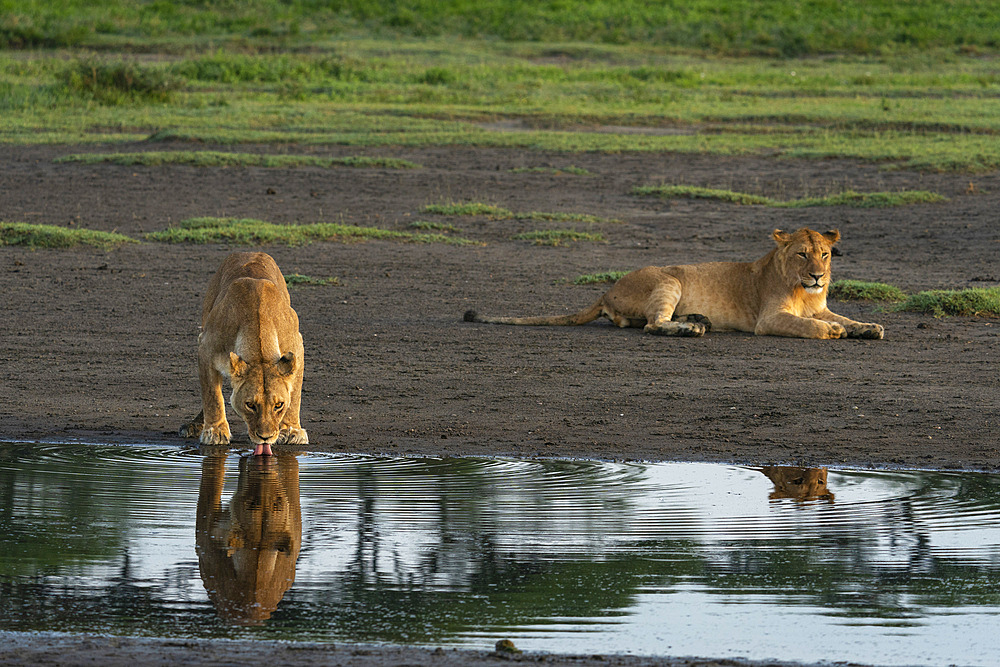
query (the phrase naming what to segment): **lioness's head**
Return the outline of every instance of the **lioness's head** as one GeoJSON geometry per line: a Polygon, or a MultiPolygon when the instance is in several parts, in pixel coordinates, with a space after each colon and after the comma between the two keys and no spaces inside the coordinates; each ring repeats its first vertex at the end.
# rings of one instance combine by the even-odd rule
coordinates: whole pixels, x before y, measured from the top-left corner
{"type": "Polygon", "coordinates": [[[248,363],[234,353],[230,351],[230,365],[232,389],[231,405],[247,424],[249,438],[254,445],[271,445],[278,439],[282,420],[291,401],[296,360],[293,352],[287,352],[274,362],[248,363]]]}
{"type": "Polygon", "coordinates": [[[791,234],[778,229],[773,230],[772,235],[778,246],[778,258],[783,274],[791,285],[799,284],[807,293],[816,294],[822,293],[830,283],[831,258],[834,244],[840,239],[840,232],[835,230],[819,233],[803,227],[791,234]]]}
{"type": "Polygon", "coordinates": [[[782,466],[770,466],[759,469],[774,483],[774,489],[769,496],[770,499],[792,499],[802,501],[815,500],[819,499],[833,501],[835,496],[827,487],[828,475],[827,468],[809,468],[782,466]]]}

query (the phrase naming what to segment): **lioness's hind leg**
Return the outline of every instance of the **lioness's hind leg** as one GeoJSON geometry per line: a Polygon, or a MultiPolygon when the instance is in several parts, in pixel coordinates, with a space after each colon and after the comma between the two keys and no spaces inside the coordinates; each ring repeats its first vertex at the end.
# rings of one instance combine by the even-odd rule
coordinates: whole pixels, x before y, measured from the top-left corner
{"type": "Polygon", "coordinates": [[[651,292],[646,304],[646,317],[647,323],[644,329],[646,333],[657,335],[690,337],[688,336],[703,336],[706,330],[706,325],[699,321],[690,321],[691,316],[684,316],[678,321],[673,320],[674,311],[681,297],[681,282],[672,276],[668,276],[651,292]]]}
{"type": "Polygon", "coordinates": [[[686,322],[699,323],[704,325],[706,333],[707,332],[711,331],[712,325],[710,319],[704,315],[693,313],[683,315],[675,315],[672,321],[679,322],[686,322]]]}
{"type": "Polygon", "coordinates": [[[203,411],[200,411],[191,421],[181,426],[178,432],[178,435],[185,438],[196,438],[200,437],[204,426],[203,411]]]}
{"type": "Polygon", "coordinates": [[[658,327],[651,327],[648,323],[643,331],[654,335],[688,337],[696,337],[703,336],[706,331],[705,325],[698,322],[681,322],[669,321],[658,327]]]}

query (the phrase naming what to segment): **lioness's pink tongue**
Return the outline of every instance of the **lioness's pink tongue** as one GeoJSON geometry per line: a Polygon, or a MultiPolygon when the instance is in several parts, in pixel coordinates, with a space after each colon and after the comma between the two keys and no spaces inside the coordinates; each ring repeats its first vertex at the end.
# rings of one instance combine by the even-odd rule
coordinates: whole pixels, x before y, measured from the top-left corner
{"type": "Polygon", "coordinates": [[[273,455],[270,444],[266,443],[256,444],[254,451],[254,456],[261,455],[265,455],[269,456],[273,455]]]}

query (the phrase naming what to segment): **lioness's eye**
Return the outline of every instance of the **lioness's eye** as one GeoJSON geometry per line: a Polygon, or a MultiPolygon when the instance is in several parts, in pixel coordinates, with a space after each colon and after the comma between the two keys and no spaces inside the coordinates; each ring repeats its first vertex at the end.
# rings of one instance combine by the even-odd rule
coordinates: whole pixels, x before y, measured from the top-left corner
{"type": "Polygon", "coordinates": [[[283,402],[279,402],[274,405],[274,411],[280,411],[284,406],[283,402]]]}
{"type": "Polygon", "coordinates": [[[822,258],[825,259],[829,257],[829,253],[824,252],[822,255],[822,258]]]}
{"type": "Polygon", "coordinates": [[[804,259],[807,257],[807,254],[803,252],[799,252],[801,253],[798,253],[798,256],[804,259]]]}
{"type": "Polygon", "coordinates": [[[256,408],[255,404],[249,401],[245,403],[245,405],[246,409],[251,412],[255,412],[256,408]]]}

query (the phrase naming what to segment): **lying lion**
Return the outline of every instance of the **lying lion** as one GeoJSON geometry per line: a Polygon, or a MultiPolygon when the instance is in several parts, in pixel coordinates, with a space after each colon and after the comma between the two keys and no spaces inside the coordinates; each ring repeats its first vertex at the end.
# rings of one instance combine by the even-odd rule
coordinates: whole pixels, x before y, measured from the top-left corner
{"type": "Polygon", "coordinates": [[[750,263],[723,262],[644,268],[626,274],[590,307],[571,315],[544,317],[484,317],[471,310],[465,313],[464,321],[519,325],[580,325],[604,316],[620,327],[643,327],[647,333],[674,336],[702,336],[707,330],[752,332],[756,334],[820,339],[845,338],[883,339],[884,329],[880,324],[857,322],[831,312],[827,306],[832,248],[841,236],[838,231],[817,232],[804,228],[791,234],[775,229],[772,235],[777,246],[761,259],[750,263]]]}
{"type": "Polygon", "coordinates": [[[255,446],[254,455],[272,454],[271,444],[308,444],[308,436],[300,424],[300,402],[304,365],[303,344],[296,313],[293,309],[283,275],[272,258],[264,253],[234,253],[227,257],[209,283],[203,306],[202,323],[198,349],[199,371],[203,410],[180,430],[185,437],[199,437],[203,445],[226,445],[231,437],[222,391],[223,378],[228,378],[232,387],[231,405],[246,423],[250,440],[255,446]]]}

